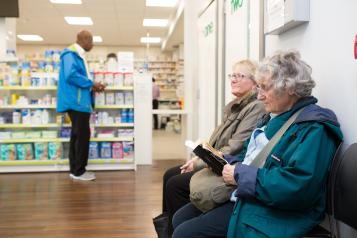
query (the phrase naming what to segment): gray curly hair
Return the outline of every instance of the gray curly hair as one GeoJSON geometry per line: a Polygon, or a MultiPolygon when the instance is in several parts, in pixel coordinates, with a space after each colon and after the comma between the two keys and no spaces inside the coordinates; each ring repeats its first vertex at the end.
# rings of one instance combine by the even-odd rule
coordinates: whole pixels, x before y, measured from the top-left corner
{"type": "Polygon", "coordinates": [[[273,56],[265,58],[261,64],[258,67],[256,75],[256,79],[258,82],[264,78],[268,75],[273,82],[273,87],[278,93],[283,91],[290,90],[294,93],[299,97],[303,97],[310,96],[314,87],[315,87],[315,83],[311,76],[312,70],[310,66],[300,59],[300,53],[293,50],[287,51],[280,51],[274,54],[273,56]]]}

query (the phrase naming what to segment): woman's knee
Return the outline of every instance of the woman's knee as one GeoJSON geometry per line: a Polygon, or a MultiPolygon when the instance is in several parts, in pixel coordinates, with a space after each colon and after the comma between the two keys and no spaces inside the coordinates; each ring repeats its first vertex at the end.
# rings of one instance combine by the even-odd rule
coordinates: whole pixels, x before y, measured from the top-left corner
{"type": "Polygon", "coordinates": [[[173,238],[184,238],[195,237],[195,227],[193,227],[188,223],[190,222],[185,222],[180,224],[174,229],[174,231],[172,237],[173,238]]]}
{"type": "Polygon", "coordinates": [[[163,181],[167,183],[169,179],[178,174],[180,174],[180,170],[179,167],[181,166],[176,166],[171,168],[167,170],[166,170],[163,176],[163,181]]]}

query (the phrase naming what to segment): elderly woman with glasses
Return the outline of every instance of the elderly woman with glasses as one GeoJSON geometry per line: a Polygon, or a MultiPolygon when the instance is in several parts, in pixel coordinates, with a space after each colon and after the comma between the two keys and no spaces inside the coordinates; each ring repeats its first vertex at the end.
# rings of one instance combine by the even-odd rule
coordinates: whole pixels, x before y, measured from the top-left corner
{"type": "Polygon", "coordinates": [[[227,184],[239,184],[235,193],[236,204],[231,218],[227,237],[236,238],[258,238],[262,237],[285,238],[300,238],[323,220],[326,204],[326,197],[327,175],[331,162],[343,136],[335,114],[330,110],[316,105],[317,99],[310,95],[315,84],[311,77],[311,68],[302,60],[297,52],[290,51],[278,53],[266,59],[258,68],[257,77],[259,95],[258,99],[264,103],[266,109],[269,114],[252,134],[246,152],[241,154],[235,159],[242,162],[235,166],[227,165],[224,169],[223,176],[227,184]],[[300,110],[300,112],[292,124],[282,136],[270,152],[262,168],[251,165],[253,159],[292,115],[300,110]],[[256,140],[260,142],[253,145],[256,140]]]}
{"type": "MultiPolygon", "coordinates": [[[[219,150],[223,153],[233,155],[239,153],[243,147],[244,141],[248,139],[251,133],[255,127],[258,120],[265,112],[263,103],[257,100],[256,83],[254,79],[256,68],[256,64],[249,60],[241,60],[233,65],[233,73],[229,75],[231,86],[231,92],[234,97],[232,101],[224,107],[224,116],[221,124],[216,127],[208,142],[215,148],[219,150]]],[[[176,166],[167,170],[165,173],[163,181],[163,213],[153,219],[154,225],[159,237],[166,237],[172,234],[171,220],[175,212],[183,206],[190,202],[189,196],[190,192],[189,185],[191,177],[198,171],[204,167],[204,163],[197,157],[192,158],[183,165],[176,166]]]]}
{"type": "Polygon", "coordinates": [[[326,203],[326,186],[328,169],[343,136],[335,114],[330,110],[316,105],[317,99],[311,95],[315,83],[311,76],[311,68],[302,60],[297,52],[289,51],[278,53],[264,60],[258,68],[256,78],[258,85],[258,99],[263,102],[268,113],[258,124],[242,152],[235,156],[224,155],[230,164],[225,165],[223,172],[224,181],[228,184],[238,186],[231,196],[233,212],[220,213],[221,207],[216,208],[197,218],[195,222],[185,219],[185,214],[180,210],[175,214],[174,221],[175,230],[174,237],[210,237],[249,238],[300,238],[323,220],[326,203]],[[255,166],[254,159],[263,149],[277,132],[297,111],[297,117],[273,147],[263,161],[263,166],[255,166]],[[205,217],[208,213],[213,214],[210,218],[218,221],[230,219],[228,232],[225,226],[215,226],[209,223],[205,217]]]}

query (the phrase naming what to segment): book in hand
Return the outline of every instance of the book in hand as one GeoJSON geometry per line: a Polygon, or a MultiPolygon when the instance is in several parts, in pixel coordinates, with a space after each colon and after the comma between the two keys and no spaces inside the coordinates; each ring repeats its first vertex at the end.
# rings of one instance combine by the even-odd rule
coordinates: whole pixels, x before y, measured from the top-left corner
{"type": "Polygon", "coordinates": [[[224,165],[228,164],[228,163],[223,157],[222,153],[214,148],[209,144],[205,142],[199,144],[194,148],[193,153],[197,155],[199,157],[211,168],[213,172],[222,177],[222,173],[224,165]]]}

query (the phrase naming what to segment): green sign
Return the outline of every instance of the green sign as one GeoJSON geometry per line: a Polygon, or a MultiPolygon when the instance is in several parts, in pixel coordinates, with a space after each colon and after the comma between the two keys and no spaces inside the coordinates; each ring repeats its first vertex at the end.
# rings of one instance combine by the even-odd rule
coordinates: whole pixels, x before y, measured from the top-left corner
{"type": "Polygon", "coordinates": [[[204,27],[203,32],[203,33],[206,38],[209,34],[213,33],[213,22],[210,22],[209,24],[204,27]]]}
{"type": "Polygon", "coordinates": [[[243,0],[231,0],[231,12],[234,13],[237,9],[241,8],[243,4],[243,0]]]}

